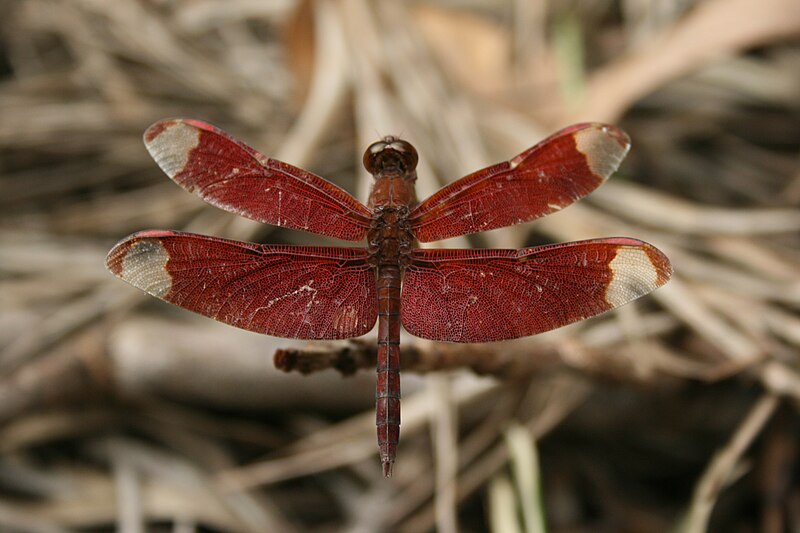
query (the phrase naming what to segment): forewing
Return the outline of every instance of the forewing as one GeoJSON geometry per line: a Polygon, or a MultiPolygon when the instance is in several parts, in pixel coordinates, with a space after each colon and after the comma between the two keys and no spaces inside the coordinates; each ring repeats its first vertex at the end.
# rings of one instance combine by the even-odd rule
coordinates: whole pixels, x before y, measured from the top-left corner
{"type": "Polygon", "coordinates": [[[243,329],[280,337],[307,339],[343,339],[363,335],[372,329],[377,315],[376,281],[373,268],[367,263],[367,253],[365,249],[261,245],[180,232],[155,230],[136,233],[119,242],[110,252],[106,261],[108,269],[120,278],[154,296],[173,304],[243,329]]]}
{"type": "Polygon", "coordinates": [[[261,222],[352,241],[363,240],[368,229],[371,215],[367,208],[342,189],[313,174],[288,164],[268,158],[211,125],[196,120],[176,119],[154,123],[145,133],[144,142],[151,155],[166,174],[183,188],[198,195],[210,204],[230,212],[261,222]]]}
{"type": "Polygon", "coordinates": [[[428,242],[507,226],[531,220],[561,209],[586,195],[596,188],[616,170],[629,149],[631,141],[622,130],[610,125],[593,123],[576,125],[560,131],[510,160],[473,173],[445,187],[418,205],[410,214],[410,227],[419,241],[428,242]]]}
{"type": "Polygon", "coordinates": [[[647,294],[667,281],[672,273],[668,258],[655,247],[638,240],[626,238],[612,238],[582,241],[516,250],[415,250],[405,272],[402,289],[402,324],[409,333],[427,339],[456,342],[486,342],[517,338],[547,331],[599,314],[647,294]]]}

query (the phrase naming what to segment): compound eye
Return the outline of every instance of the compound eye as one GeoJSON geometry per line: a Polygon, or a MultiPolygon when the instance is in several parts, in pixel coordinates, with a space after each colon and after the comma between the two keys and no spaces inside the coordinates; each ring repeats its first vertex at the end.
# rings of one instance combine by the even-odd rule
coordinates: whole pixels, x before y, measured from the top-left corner
{"type": "Polygon", "coordinates": [[[407,170],[412,170],[416,168],[418,161],[418,154],[416,150],[409,142],[397,139],[390,143],[388,147],[400,154],[403,159],[407,170]]]}
{"type": "Polygon", "coordinates": [[[377,158],[387,147],[387,143],[383,141],[379,141],[370,145],[366,150],[363,157],[363,164],[367,171],[375,175],[377,158]]]}

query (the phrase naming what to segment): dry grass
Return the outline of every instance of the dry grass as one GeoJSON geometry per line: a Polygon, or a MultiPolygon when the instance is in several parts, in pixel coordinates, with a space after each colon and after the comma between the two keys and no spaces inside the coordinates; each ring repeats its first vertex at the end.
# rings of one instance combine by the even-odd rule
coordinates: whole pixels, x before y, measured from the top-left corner
{"type": "Polygon", "coordinates": [[[797,483],[800,385],[800,4],[794,0],[527,2],[431,2],[137,0],[0,1],[0,422],[0,531],[406,531],[540,531],[543,520],[551,532],[792,531],[800,529],[800,490],[797,483]],[[103,257],[114,241],[137,229],[163,227],[266,242],[321,243],[324,239],[253,224],[209,207],[169,182],[147,156],[139,137],[150,122],[177,115],[209,120],[274,157],[311,169],[365,199],[370,181],[358,164],[363,148],[381,134],[400,133],[420,149],[420,197],[487,163],[506,159],[557,128],[579,120],[611,120],[629,131],[635,146],[619,173],[588,199],[535,223],[447,243],[454,246],[506,247],[616,235],[639,237],[663,248],[675,266],[675,278],[652,296],[605,316],[533,338],[497,345],[458,347],[405,338],[404,412],[398,465],[390,482],[380,476],[375,445],[371,371],[344,378],[330,370],[307,376],[276,372],[270,358],[278,349],[297,348],[301,364],[328,368],[343,349],[355,367],[368,366],[372,356],[367,344],[318,345],[311,360],[308,345],[241,332],[155,303],[105,273],[103,257]]]}

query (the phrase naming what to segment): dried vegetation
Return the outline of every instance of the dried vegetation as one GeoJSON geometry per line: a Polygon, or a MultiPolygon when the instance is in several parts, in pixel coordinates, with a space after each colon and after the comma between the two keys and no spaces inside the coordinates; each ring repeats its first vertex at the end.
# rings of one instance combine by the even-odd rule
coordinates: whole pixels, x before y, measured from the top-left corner
{"type": "Polygon", "coordinates": [[[800,527],[798,468],[800,380],[800,3],[792,0],[530,2],[526,0],[453,2],[130,0],[7,0],[0,3],[0,529],[4,531],[405,531],[542,531],[543,521],[550,532],[795,531],[800,527]],[[629,131],[635,146],[619,173],[588,199],[536,223],[448,243],[457,246],[517,247],[535,243],[627,234],[665,249],[676,267],[673,280],[657,292],[612,314],[530,339],[494,345],[449,346],[406,338],[402,440],[394,479],[381,478],[375,444],[371,370],[344,378],[329,367],[370,367],[370,342],[312,346],[237,331],[154,302],[104,272],[103,257],[115,240],[137,229],[162,227],[268,242],[322,242],[314,237],[253,224],[206,206],[168,181],[147,156],[139,136],[150,122],[175,115],[212,121],[269,155],[312,169],[365,198],[370,181],[358,164],[362,148],[382,134],[401,133],[420,148],[422,196],[474,169],[508,157],[559,127],[580,120],[610,120],[629,131]],[[306,376],[275,371],[271,356],[281,348],[281,366],[324,371],[306,376]]]}

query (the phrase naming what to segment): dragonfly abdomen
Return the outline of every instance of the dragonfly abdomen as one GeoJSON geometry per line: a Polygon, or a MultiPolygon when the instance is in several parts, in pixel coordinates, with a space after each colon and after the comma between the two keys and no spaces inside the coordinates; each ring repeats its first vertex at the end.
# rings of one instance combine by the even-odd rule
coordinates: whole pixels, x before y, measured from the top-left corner
{"type": "Polygon", "coordinates": [[[385,476],[390,476],[396,455],[396,450],[399,439],[400,413],[400,348],[400,299],[401,275],[399,266],[385,265],[378,269],[377,291],[378,301],[378,340],[376,402],[376,421],[380,456],[385,476]]]}

